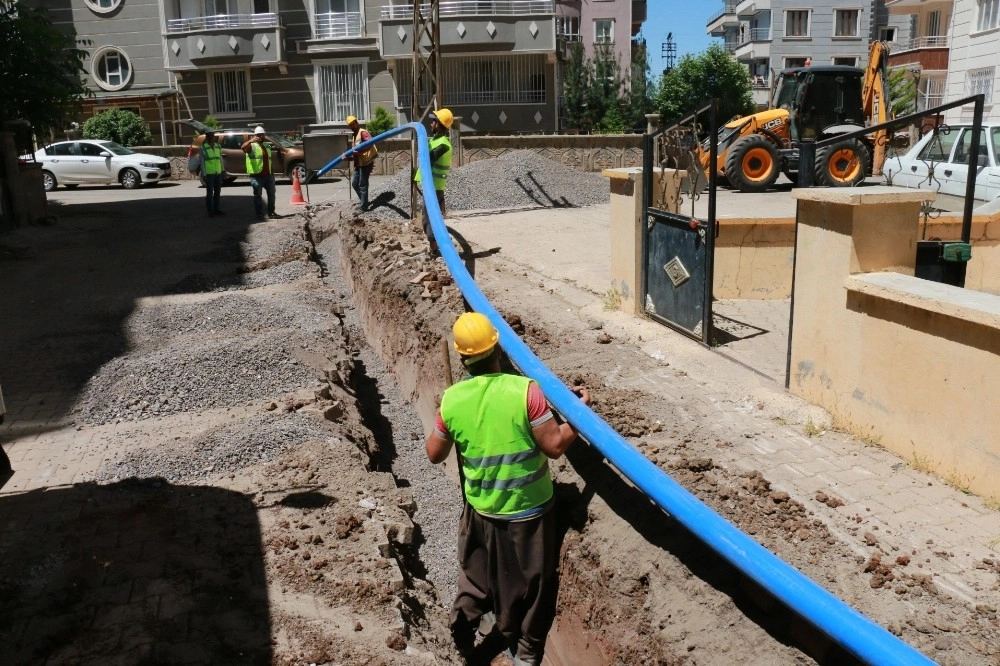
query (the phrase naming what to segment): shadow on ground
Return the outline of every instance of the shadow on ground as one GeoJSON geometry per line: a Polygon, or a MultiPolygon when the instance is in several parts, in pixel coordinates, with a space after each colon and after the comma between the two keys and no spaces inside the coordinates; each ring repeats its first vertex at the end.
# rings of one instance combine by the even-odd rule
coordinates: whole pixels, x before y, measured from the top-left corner
{"type": "Polygon", "coordinates": [[[211,487],[175,486],[160,479],[128,480],[112,485],[81,484],[0,497],[0,661],[5,664],[270,664],[271,653],[266,581],[256,508],[247,496],[211,487]]]}
{"type": "Polygon", "coordinates": [[[43,432],[69,420],[69,412],[83,386],[103,364],[128,350],[124,326],[138,299],[168,293],[196,292],[242,284],[243,243],[252,220],[252,204],[248,194],[221,198],[228,216],[212,218],[206,216],[204,199],[198,196],[163,197],[167,184],[154,189],[143,188],[125,193],[109,192],[108,201],[100,203],[74,203],[91,188],[49,193],[53,225],[25,227],[0,236],[0,317],[6,325],[0,327],[0,375],[8,410],[6,423],[0,427],[0,437],[5,445],[18,437],[43,432]]]}

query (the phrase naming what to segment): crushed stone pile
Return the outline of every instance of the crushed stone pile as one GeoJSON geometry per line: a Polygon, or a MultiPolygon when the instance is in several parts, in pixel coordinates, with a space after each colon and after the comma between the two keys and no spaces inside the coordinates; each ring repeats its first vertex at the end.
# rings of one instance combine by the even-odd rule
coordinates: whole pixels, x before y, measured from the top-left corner
{"type": "Polygon", "coordinates": [[[147,348],[161,344],[175,336],[191,334],[206,336],[241,333],[280,328],[295,328],[299,334],[310,333],[321,337],[329,327],[329,322],[313,310],[301,308],[299,300],[270,296],[264,299],[241,294],[226,294],[204,302],[159,304],[140,307],[130,316],[125,325],[129,341],[134,346],[147,348]]]}
{"type": "Polygon", "coordinates": [[[172,413],[205,410],[274,396],[318,383],[314,372],[296,359],[292,352],[293,341],[287,331],[277,330],[253,337],[245,336],[221,340],[183,338],[153,353],[135,353],[116,358],[104,365],[86,385],[75,407],[79,421],[92,425],[101,425],[113,422],[134,421],[172,413]]]}
{"type": "Polygon", "coordinates": [[[200,293],[244,290],[289,283],[307,277],[319,276],[319,269],[315,264],[302,261],[292,261],[249,273],[237,273],[223,277],[214,277],[199,273],[189,275],[162,290],[164,294],[200,293]]]}
{"type": "MultiPolygon", "coordinates": [[[[492,159],[480,160],[451,170],[445,197],[447,209],[457,211],[518,209],[528,207],[581,207],[605,203],[610,199],[608,180],[602,174],[577,170],[528,150],[516,150],[492,159]]],[[[385,218],[394,216],[408,217],[410,205],[409,171],[404,171],[370,189],[369,200],[377,206],[369,215],[385,218]]]]}
{"type": "Polygon", "coordinates": [[[270,462],[290,448],[308,441],[322,441],[334,444],[337,440],[331,437],[331,431],[313,419],[297,413],[263,412],[203,433],[175,447],[166,448],[148,447],[129,451],[116,459],[104,463],[96,472],[95,479],[99,482],[113,482],[128,478],[148,478],[161,477],[173,484],[204,479],[210,476],[232,473],[252,465],[270,462]]]}

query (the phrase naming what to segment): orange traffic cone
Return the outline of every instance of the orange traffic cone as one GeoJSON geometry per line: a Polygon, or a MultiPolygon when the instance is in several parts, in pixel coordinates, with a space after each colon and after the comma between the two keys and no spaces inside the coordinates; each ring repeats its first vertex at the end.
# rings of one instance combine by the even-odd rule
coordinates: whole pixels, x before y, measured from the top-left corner
{"type": "Polygon", "coordinates": [[[290,201],[290,205],[304,205],[308,203],[304,198],[302,193],[301,186],[297,173],[297,170],[293,170],[292,187],[292,196],[290,201]]]}

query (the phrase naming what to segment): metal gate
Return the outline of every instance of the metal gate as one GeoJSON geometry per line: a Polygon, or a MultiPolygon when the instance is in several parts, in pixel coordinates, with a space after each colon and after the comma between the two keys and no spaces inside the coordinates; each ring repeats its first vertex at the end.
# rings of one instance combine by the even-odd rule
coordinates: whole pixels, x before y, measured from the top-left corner
{"type": "Polygon", "coordinates": [[[716,234],[715,205],[716,169],[708,169],[707,216],[700,218],[695,215],[695,202],[701,199],[705,183],[705,170],[697,156],[708,150],[709,164],[715,165],[717,154],[717,99],[683,119],[643,137],[643,210],[644,230],[642,234],[643,276],[642,296],[645,312],[652,318],[708,346],[711,342],[713,265],[714,245],[716,234]],[[699,149],[698,136],[708,136],[699,149]],[[707,133],[699,118],[708,120],[707,133]],[[690,205],[690,213],[681,212],[690,205]]]}

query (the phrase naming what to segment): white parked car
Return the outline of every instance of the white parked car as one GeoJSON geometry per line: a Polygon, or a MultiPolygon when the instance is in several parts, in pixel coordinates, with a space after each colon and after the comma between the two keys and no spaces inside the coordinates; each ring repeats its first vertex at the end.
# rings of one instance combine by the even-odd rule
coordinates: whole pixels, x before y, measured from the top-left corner
{"type": "Polygon", "coordinates": [[[166,158],[149,154],[137,153],[112,141],[94,140],[77,140],[53,143],[35,152],[35,160],[43,165],[44,190],[51,191],[61,185],[72,187],[82,183],[119,183],[128,190],[149,183],[156,183],[171,177],[170,161],[166,158]]]}
{"type": "MultiPolygon", "coordinates": [[[[973,135],[971,125],[951,125],[937,132],[929,132],[904,155],[887,159],[882,172],[891,176],[892,185],[931,190],[943,195],[965,197],[969,167],[969,152],[973,135]]],[[[1000,197],[1000,125],[984,125],[980,134],[980,142],[974,199],[990,201],[1000,197]]]]}

